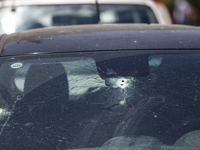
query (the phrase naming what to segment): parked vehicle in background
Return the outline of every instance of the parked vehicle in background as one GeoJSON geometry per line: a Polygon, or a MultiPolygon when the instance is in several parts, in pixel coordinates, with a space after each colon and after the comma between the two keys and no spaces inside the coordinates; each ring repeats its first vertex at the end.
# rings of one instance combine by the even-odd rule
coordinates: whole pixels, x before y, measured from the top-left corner
{"type": "Polygon", "coordinates": [[[8,35],[4,34],[0,36],[0,149],[5,150],[92,150],[195,150],[200,149],[200,54],[200,28],[191,26],[163,25],[114,24],[110,25],[87,25],[56,27],[18,32],[8,35]]]}
{"type": "Polygon", "coordinates": [[[77,0],[70,1],[62,0],[4,0],[0,2],[0,34],[5,33],[9,34],[17,31],[21,31],[30,29],[47,27],[64,25],[87,24],[95,24],[100,23],[104,24],[119,23],[145,23],[149,24],[152,23],[167,24],[171,23],[165,19],[160,11],[154,2],[149,0],[98,0],[98,6],[95,0],[83,0],[85,1],[77,0]]]}

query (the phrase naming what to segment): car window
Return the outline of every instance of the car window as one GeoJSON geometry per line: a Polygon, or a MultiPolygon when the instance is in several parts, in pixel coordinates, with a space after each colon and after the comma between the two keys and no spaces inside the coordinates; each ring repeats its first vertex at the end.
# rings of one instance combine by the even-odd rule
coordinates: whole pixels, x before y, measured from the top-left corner
{"type": "MultiPolygon", "coordinates": [[[[29,70],[34,64],[38,64],[38,66],[42,65],[41,70],[45,69],[45,64],[43,69],[43,64],[47,63],[48,65],[47,66],[58,64],[63,67],[64,70],[67,76],[68,83],[69,87],[69,99],[70,101],[78,99],[80,96],[85,94],[90,88],[101,87],[105,86],[104,80],[102,80],[98,74],[97,69],[95,63],[95,61],[91,58],[84,57],[76,58],[73,57],[72,59],[66,58],[47,59],[43,59],[41,63],[39,63],[38,59],[29,60],[25,60],[21,62],[15,62],[1,65],[3,66],[1,67],[6,69],[6,71],[8,67],[10,69],[9,71],[13,72],[13,78],[12,76],[14,86],[17,88],[15,89],[21,93],[22,93],[26,90],[25,89],[24,85],[27,79],[26,76],[29,70]]],[[[36,88],[42,84],[44,82],[40,82],[35,88],[36,88]]],[[[35,74],[39,74],[41,72],[35,72],[35,74]]],[[[55,71],[57,70],[51,70],[53,71],[51,72],[55,71]]]]}
{"type": "Polygon", "coordinates": [[[88,149],[113,149],[117,147],[121,149],[142,149],[140,148],[154,149],[158,146],[161,150],[172,149],[194,149],[200,146],[198,142],[200,120],[199,117],[200,98],[199,89],[200,80],[199,75],[200,55],[197,51],[173,53],[173,51],[147,51],[126,51],[100,52],[61,54],[54,54],[7,57],[1,58],[0,77],[0,146],[9,150],[14,149],[79,149],[83,148],[88,149]]]}
{"type": "MultiPolygon", "coordinates": [[[[97,10],[95,5],[75,5],[69,4],[71,5],[52,5],[30,6],[17,6],[13,12],[11,7],[4,7],[0,9],[0,33],[12,33],[17,31],[21,31],[30,29],[47,27],[56,26],[70,25],[85,24],[97,24],[98,22],[97,10]],[[32,15],[33,13],[34,11],[34,15],[32,15]]],[[[141,5],[105,5],[101,4],[100,7],[100,13],[101,23],[158,23],[156,18],[153,12],[149,7],[141,5]]]]}
{"type": "Polygon", "coordinates": [[[22,6],[16,7],[14,12],[10,7],[5,7],[0,9],[0,18],[2,26],[1,32],[11,33],[17,31],[25,30],[44,27],[68,25],[81,24],[95,24],[98,22],[96,13],[96,9],[95,5],[47,5],[45,6],[41,5],[39,6],[22,6]],[[34,15],[31,14],[34,12],[34,15]]]}
{"type": "Polygon", "coordinates": [[[101,23],[149,23],[147,24],[154,23],[158,23],[158,22],[151,8],[147,6],[139,5],[100,5],[101,16],[101,23]]]}

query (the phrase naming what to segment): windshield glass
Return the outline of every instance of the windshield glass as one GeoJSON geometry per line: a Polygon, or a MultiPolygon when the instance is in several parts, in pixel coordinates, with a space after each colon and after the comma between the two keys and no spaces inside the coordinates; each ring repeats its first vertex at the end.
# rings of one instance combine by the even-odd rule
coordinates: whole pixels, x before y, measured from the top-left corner
{"type": "Polygon", "coordinates": [[[156,149],[163,150],[170,149],[192,150],[200,147],[200,132],[199,128],[200,124],[200,95],[199,91],[200,79],[200,55],[195,52],[189,54],[185,51],[181,51],[174,53],[166,51],[138,51],[79,53],[77,54],[60,54],[42,55],[1,58],[0,77],[0,147],[7,150],[36,149],[78,149],[82,148],[89,149],[137,149],[156,149]]]}
{"type": "MultiPolygon", "coordinates": [[[[12,7],[4,7],[0,9],[0,34],[5,33],[12,33],[18,31],[26,30],[30,29],[55,26],[71,25],[80,24],[98,24],[97,10],[96,5],[42,5],[40,6],[21,6],[17,7],[12,11],[12,7]]],[[[158,23],[153,12],[149,7],[140,5],[100,5],[100,15],[101,23],[158,23]]]]}

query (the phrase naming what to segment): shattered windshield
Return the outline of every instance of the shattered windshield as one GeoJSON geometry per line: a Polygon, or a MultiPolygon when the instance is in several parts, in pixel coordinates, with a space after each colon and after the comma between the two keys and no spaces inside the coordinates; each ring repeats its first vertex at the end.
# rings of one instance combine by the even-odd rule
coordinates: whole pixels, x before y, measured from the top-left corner
{"type": "Polygon", "coordinates": [[[174,53],[171,51],[121,51],[116,52],[98,52],[70,54],[56,54],[0,58],[0,79],[0,147],[7,150],[36,149],[52,149],[56,150],[77,149],[87,150],[92,149],[116,149],[153,150],[157,149],[162,150],[184,150],[200,148],[200,108],[200,73],[199,69],[200,63],[200,54],[191,51],[191,54],[181,51],[174,53]]]}
{"type": "MultiPolygon", "coordinates": [[[[14,7],[14,9],[10,7],[2,7],[0,10],[0,34],[5,33],[9,34],[17,31],[21,31],[31,29],[49,27],[53,26],[57,26],[87,24],[98,24],[98,18],[96,5],[76,4],[69,4],[67,5],[54,5],[26,6],[22,6],[14,7]]],[[[158,23],[154,13],[151,8],[141,5],[100,5],[100,17],[101,23],[154,23],[158,23]]]]}

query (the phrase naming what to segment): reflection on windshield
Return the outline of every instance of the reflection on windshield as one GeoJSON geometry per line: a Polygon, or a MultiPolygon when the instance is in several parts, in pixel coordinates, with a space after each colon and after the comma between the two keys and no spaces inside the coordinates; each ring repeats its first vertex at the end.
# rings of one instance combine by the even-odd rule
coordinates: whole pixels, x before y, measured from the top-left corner
{"type": "Polygon", "coordinates": [[[200,132],[199,128],[200,124],[199,113],[200,101],[199,86],[200,82],[199,77],[200,54],[165,54],[152,54],[142,51],[140,55],[135,55],[135,52],[127,51],[122,52],[98,53],[56,55],[49,57],[49,55],[38,56],[27,56],[15,57],[9,62],[6,57],[1,59],[6,61],[1,64],[0,75],[0,143],[1,149],[14,150],[29,149],[33,150],[38,149],[124,149],[143,149],[178,150],[195,149],[200,147],[200,132]]]}
{"type": "MultiPolygon", "coordinates": [[[[54,5],[56,6],[50,5],[44,6],[22,6],[16,7],[15,11],[12,11],[10,7],[4,7],[0,9],[0,34],[5,33],[9,34],[17,31],[21,31],[30,29],[47,27],[56,26],[70,25],[83,24],[97,24],[98,20],[96,6],[94,5],[54,5]],[[31,14],[34,12],[34,15],[31,14]]],[[[158,23],[153,12],[150,8],[146,6],[134,5],[133,6],[129,5],[100,5],[100,15],[101,23],[158,23]]]]}

